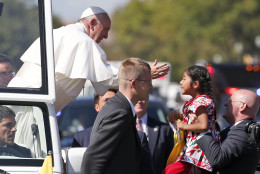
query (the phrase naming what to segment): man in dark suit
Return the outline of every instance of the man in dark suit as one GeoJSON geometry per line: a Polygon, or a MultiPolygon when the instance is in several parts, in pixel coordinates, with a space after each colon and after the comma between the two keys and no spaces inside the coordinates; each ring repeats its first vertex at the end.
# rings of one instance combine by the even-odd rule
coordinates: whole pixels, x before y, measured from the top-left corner
{"type": "MultiPolygon", "coordinates": [[[[75,133],[74,138],[72,143],[72,147],[88,147],[90,142],[90,136],[92,128],[93,127],[90,127],[86,129],[75,133]]],[[[106,102],[107,101],[115,95],[117,91],[117,89],[110,88],[112,89],[108,89],[106,93],[102,96],[101,96],[97,93],[94,94],[94,107],[97,112],[98,113],[102,108],[106,102]]]]}
{"type": "MultiPolygon", "coordinates": [[[[154,174],[154,167],[153,167],[151,155],[149,145],[148,143],[146,134],[144,132],[138,131],[138,133],[141,143],[141,163],[140,174],[154,174]]],[[[82,131],[76,133],[73,140],[72,147],[88,147],[90,140],[90,136],[92,128],[93,127],[90,127],[82,131]]]]}
{"type": "Polygon", "coordinates": [[[141,131],[138,131],[138,133],[141,143],[141,161],[140,174],[155,174],[154,165],[153,167],[152,159],[149,146],[147,139],[147,137],[145,133],[141,131]]]}
{"type": "Polygon", "coordinates": [[[13,156],[20,157],[31,158],[32,157],[31,152],[28,148],[23,147],[14,143],[15,134],[17,130],[15,127],[16,123],[15,118],[15,113],[8,107],[4,106],[0,106],[0,156],[13,156]]]}
{"type": "Polygon", "coordinates": [[[145,132],[148,138],[148,141],[152,158],[152,162],[156,174],[161,174],[166,165],[167,161],[168,158],[174,145],[173,138],[173,132],[169,125],[156,120],[151,118],[147,113],[148,103],[149,103],[149,99],[140,101],[135,105],[135,109],[137,117],[137,129],[139,129],[138,122],[138,120],[141,120],[141,131],[145,132]]]}
{"type": "MultiPolygon", "coordinates": [[[[152,164],[152,160],[146,134],[144,132],[138,131],[138,133],[141,143],[141,165],[140,174],[154,174],[153,166],[152,164]]],[[[93,127],[92,126],[86,129],[75,133],[74,138],[72,143],[72,147],[88,147],[90,142],[90,138],[91,132],[93,127]]],[[[108,91],[104,94],[106,95],[100,96],[99,94],[95,93],[94,96],[94,106],[97,113],[100,111],[106,102],[107,101],[115,95],[117,91],[116,89],[108,89],[108,91]]]]}
{"type": "Polygon", "coordinates": [[[203,134],[197,138],[198,140],[197,142],[209,161],[210,165],[215,169],[219,171],[220,174],[235,174],[239,173],[254,174],[258,164],[259,160],[259,153],[257,150],[256,145],[250,144],[249,140],[249,135],[245,129],[246,124],[254,119],[259,108],[259,100],[256,94],[251,91],[247,90],[239,90],[235,92],[225,104],[226,109],[223,116],[230,125],[227,129],[223,130],[221,134],[221,145],[215,141],[210,133],[203,134]]]}
{"type": "Polygon", "coordinates": [[[141,149],[140,140],[135,125],[135,117],[134,105],[140,100],[146,100],[149,96],[149,92],[152,88],[151,75],[151,69],[148,63],[138,58],[128,58],[122,62],[119,72],[119,90],[115,96],[108,100],[102,109],[98,114],[93,127],[90,139],[90,143],[83,157],[81,168],[81,174],[123,174],[139,174],[140,172],[141,149]]]}

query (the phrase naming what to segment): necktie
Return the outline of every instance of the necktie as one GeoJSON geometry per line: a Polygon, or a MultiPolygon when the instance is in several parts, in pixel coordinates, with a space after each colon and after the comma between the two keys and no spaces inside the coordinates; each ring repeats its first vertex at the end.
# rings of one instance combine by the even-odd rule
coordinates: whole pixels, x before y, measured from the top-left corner
{"type": "Polygon", "coordinates": [[[142,123],[141,119],[137,118],[136,121],[136,129],[139,131],[143,131],[142,127],[142,123]]]}

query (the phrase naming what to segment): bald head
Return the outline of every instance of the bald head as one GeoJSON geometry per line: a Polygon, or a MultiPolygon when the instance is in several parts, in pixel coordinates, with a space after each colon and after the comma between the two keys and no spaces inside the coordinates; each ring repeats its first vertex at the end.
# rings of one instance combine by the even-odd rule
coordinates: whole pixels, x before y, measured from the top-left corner
{"type": "Polygon", "coordinates": [[[249,90],[242,89],[237,91],[236,91],[224,105],[225,105],[225,112],[223,116],[227,122],[231,125],[232,125],[242,120],[249,119],[255,119],[256,117],[256,115],[259,109],[259,100],[256,94],[253,92],[249,90]]]}
{"type": "Polygon", "coordinates": [[[249,117],[253,119],[255,118],[257,113],[259,109],[259,100],[257,95],[253,92],[248,90],[242,89],[237,91],[233,94],[233,98],[236,100],[243,102],[247,105],[246,109],[244,111],[245,114],[249,116],[249,117]]]}

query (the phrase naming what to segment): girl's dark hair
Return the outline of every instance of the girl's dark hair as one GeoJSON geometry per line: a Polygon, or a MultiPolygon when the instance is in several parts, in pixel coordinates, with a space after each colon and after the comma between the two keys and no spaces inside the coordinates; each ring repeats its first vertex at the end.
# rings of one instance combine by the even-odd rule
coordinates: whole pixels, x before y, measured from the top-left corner
{"type": "Polygon", "coordinates": [[[197,81],[199,82],[200,86],[199,92],[202,94],[206,94],[207,95],[212,99],[214,100],[213,92],[211,84],[211,79],[210,75],[208,71],[205,67],[196,65],[193,65],[186,69],[186,71],[188,75],[192,80],[192,82],[197,81]]]}

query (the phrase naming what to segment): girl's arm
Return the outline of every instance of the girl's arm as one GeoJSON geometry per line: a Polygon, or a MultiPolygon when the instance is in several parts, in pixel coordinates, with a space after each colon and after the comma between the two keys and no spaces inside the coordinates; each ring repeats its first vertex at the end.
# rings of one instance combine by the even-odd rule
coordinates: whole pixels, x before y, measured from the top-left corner
{"type": "Polygon", "coordinates": [[[199,107],[196,112],[196,115],[198,119],[194,122],[192,124],[188,124],[181,121],[179,121],[175,124],[177,124],[177,128],[181,130],[184,130],[196,132],[206,132],[208,129],[209,128],[208,117],[206,110],[206,107],[199,107]]]}

